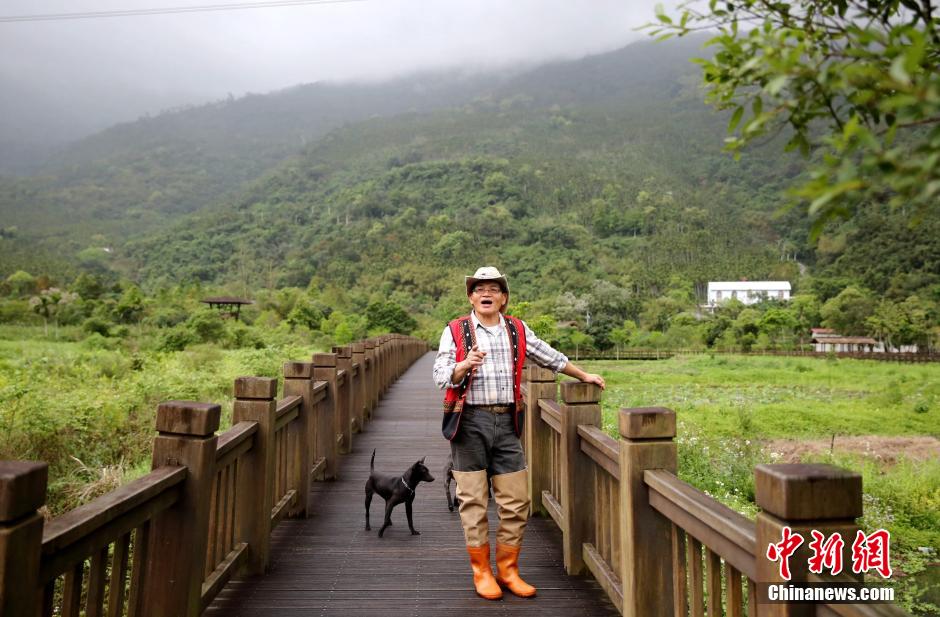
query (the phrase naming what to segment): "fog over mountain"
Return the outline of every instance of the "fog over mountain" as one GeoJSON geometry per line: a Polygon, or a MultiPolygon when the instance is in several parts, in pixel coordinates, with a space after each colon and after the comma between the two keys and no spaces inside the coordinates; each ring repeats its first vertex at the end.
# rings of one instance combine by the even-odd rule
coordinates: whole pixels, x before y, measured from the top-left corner
{"type": "Polygon", "coordinates": [[[211,4],[201,0],[128,4],[127,0],[7,0],[0,11],[0,173],[25,172],[59,146],[109,126],[173,108],[321,81],[378,81],[422,71],[458,70],[469,72],[524,66],[615,49],[641,36],[634,29],[653,18],[653,0],[625,3],[619,0],[592,0],[584,4],[561,0],[382,0],[366,0],[221,11],[179,13],[145,16],[3,22],[3,17],[170,7],[197,7],[211,4]]]}

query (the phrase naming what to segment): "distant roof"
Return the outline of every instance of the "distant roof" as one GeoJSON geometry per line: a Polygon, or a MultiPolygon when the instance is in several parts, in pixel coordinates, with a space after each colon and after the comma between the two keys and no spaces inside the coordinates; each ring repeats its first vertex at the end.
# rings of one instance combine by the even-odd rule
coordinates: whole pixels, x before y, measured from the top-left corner
{"type": "Polygon", "coordinates": [[[708,290],[751,291],[771,291],[790,290],[792,285],[787,281],[718,281],[718,282],[708,282],[708,290]]]}
{"type": "Polygon", "coordinates": [[[837,337],[823,336],[819,342],[830,344],[858,344],[877,345],[878,343],[875,339],[867,337],[837,337]]]}
{"type": "Polygon", "coordinates": [[[255,303],[251,300],[242,298],[222,296],[223,297],[212,297],[201,300],[202,303],[221,304],[234,304],[245,305],[255,303]]]}
{"type": "Polygon", "coordinates": [[[835,329],[827,328],[811,328],[812,333],[815,334],[836,334],[834,330],[835,329]]]}

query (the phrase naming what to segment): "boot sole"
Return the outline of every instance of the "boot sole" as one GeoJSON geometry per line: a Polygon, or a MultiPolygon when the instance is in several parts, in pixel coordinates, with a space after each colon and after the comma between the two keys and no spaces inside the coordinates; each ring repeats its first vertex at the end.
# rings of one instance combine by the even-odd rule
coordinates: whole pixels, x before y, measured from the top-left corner
{"type": "Polygon", "coordinates": [[[487,600],[491,600],[493,601],[502,599],[503,595],[502,594],[498,595],[490,596],[482,594],[478,591],[476,592],[478,596],[487,600]]]}
{"type": "Polygon", "coordinates": [[[497,583],[503,588],[504,588],[514,595],[518,597],[525,598],[535,597],[537,594],[537,590],[536,590],[529,594],[523,594],[517,593],[511,589],[511,587],[506,583],[497,579],[497,583]]]}

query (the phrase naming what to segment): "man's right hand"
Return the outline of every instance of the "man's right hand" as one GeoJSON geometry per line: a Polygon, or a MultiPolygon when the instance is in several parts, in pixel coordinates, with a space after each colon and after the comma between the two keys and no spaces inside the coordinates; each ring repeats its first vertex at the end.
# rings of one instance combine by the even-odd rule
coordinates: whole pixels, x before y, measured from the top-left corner
{"type": "Polygon", "coordinates": [[[477,345],[474,345],[469,352],[466,359],[456,364],[454,370],[452,379],[453,383],[458,383],[463,380],[467,373],[483,365],[487,353],[479,350],[477,345]]]}
{"type": "Polygon", "coordinates": [[[483,364],[487,352],[480,351],[477,345],[474,345],[468,354],[467,358],[463,361],[469,370],[475,369],[483,364]]]}

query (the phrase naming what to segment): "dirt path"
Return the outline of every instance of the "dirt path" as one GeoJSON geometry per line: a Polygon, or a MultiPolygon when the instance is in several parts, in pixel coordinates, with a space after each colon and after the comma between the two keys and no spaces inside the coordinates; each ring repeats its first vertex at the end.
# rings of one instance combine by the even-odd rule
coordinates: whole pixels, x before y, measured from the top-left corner
{"type": "Polygon", "coordinates": [[[940,440],[927,436],[910,437],[874,435],[870,436],[837,436],[833,439],[801,440],[781,439],[768,441],[765,446],[770,453],[779,453],[779,458],[775,457],[777,462],[786,463],[798,463],[804,458],[828,453],[831,449],[834,454],[853,454],[891,465],[895,464],[902,458],[912,461],[922,461],[940,458],[940,440]]]}

